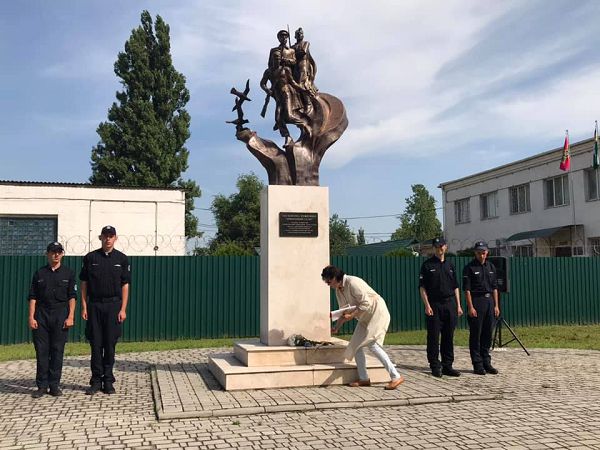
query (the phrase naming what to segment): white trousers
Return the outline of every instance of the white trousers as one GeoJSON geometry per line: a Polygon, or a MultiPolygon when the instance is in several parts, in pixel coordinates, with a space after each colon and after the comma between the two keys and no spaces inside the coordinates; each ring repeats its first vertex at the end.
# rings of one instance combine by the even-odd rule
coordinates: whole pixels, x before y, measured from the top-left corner
{"type": "MultiPolygon", "coordinates": [[[[367,345],[369,349],[383,365],[388,372],[392,381],[401,377],[387,354],[377,342],[373,342],[367,345]]],[[[359,380],[368,380],[368,375],[366,365],[366,359],[363,346],[356,351],[355,356],[359,378],[359,380]]]]}

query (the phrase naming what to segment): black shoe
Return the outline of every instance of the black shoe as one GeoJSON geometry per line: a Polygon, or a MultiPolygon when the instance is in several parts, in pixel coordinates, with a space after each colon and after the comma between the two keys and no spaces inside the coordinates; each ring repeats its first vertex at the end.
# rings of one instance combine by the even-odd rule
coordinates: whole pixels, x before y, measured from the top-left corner
{"type": "Polygon", "coordinates": [[[108,382],[104,382],[103,392],[108,395],[115,394],[116,392],[114,388],[112,383],[108,382]]]}
{"type": "Polygon", "coordinates": [[[47,392],[47,388],[39,388],[34,392],[32,393],[32,397],[35,398],[40,398],[44,396],[47,392]]]}
{"type": "Polygon", "coordinates": [[[63,395],[63,394],[62,390],[58,387],[50,387],[49,393],[51,396],[58,397],[63,395]]]}
{"type": "Polygon", "coordinates": [[[476,367],[475,369],[474,367],[473,373],[479,375],[486,375],[486,372],[483,367],[476,367]]]}
{"type": "Polygon", "coordinates": [[[452,368],[444,368],[443,370],[442,368],[442,373],[445,375],[453,377],[458,377],[461,375],[460,371],[457,370],[452,368]]]}
{"type": "Polygon", "coordinates": [[[435,368],[431,370],[432,377],[433,376],[437,378],[441,378],[442,376],[442,369],[438,368],[435,368]]]}
{"type": "Polygon", "coordinates": [[[488,366],[484,366],[484,368],[485,372],[491,374],[495,375],[498,374],[498,370],[492,366],[490,365],[486,365],[488,366]]]}
{"type": "Polygon", "coordinates": [[[100,384],[93,384],[85,390],[85,394],[88,395],[93,395],[97,393],[102,390],[102,388],[100,384]]]}

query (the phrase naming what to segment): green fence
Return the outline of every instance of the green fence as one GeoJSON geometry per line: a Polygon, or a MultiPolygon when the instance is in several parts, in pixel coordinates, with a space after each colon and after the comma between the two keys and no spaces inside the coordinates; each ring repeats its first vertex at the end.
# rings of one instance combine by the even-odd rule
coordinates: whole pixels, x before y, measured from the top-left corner
{"type": "MultiPolygon", "coordinates": [[[[259,335],[259,298],[260,262],[258,257],[131,257],[132,275],[131,295],[123,339],[133,341],[196,338],[239,337],[259,335]]],[[[600,258],[511,258],[511,292],[502,296],[503,316],[513,325],[582,324],[600,323],[600,291],[597,286],[600,272],[600,258]]],[[[351,257],[335,257],[332,262],[348,273],[362,277],[386,299],[392,318],[390,331],[422,329],[424,325],[423,309],[418,293],[418,274],[423,258],[407,258],[355,256],[351,257]]],[[[0,344],[10,344],[30,341],[27,319],[28,310],[27,295],[33,272],[46,262],[44,257],[6,256],[0,258],[0,344]]],[[[84,331],[78,308],[76,325],[70,333],[70,341],[84,341],[84,331]]],[[[63,263],[78,272],[81,264],[81,257],[65,257],[63,263]]],[[[469,258],[453,258],[459,273],[469,258]]]]}

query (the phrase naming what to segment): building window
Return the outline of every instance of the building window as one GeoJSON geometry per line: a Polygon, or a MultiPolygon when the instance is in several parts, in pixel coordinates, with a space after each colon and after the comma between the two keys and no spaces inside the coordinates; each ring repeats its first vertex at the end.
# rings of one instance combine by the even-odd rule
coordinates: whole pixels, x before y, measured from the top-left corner
{"type": "Polygon", "coordinates": [[[586,200],[588,201],[599,200],[600,182],[600,169],[589,169],[584,172],[585,184],[586,200]]]}
{"type": "Polygon", "coordinates": [[[594,237],[589,239],[590,256],[599,257],[600,257],[600,237],[594,237]]]}
{"type": "Polygon", "coordinates": [[[530,191],[529,184],[522,184],[524,185],[514,186],[509,189],[510,211],[511,214],[516,214],[528,212],[531,210],[530,203],[530,191]]]}
{"type": "Polygon", "coordinates": [[[501,251],[500,247],[491,247],[493,248],[489,248],[489,256],[501,256],[501,251]]]}
{"type": "Polygon", "coordinates": [[[497,217],[497,191],[496,191],[480,195],[480,203],[481,219],[483,220],[497,217]]]}
{"type": "Polygon", "coordinates": [[[563,175],[544,180],[546,199],[546,208],[554,207],[569,205],[569,200],[568,175],[563,175]]]}
{"type": "Polygon", "coordinates": [[[466,223],[470,222],[469,198],[468,198],[455,201],[455,223],[457,224],[466,223]]]}
{"type": "Polygon", "coordinates": [[[45,254],[48,243],[57,240],[57,217],[29,217],[19,216],[7,217],[0,217],[0,255],[41,255],[45,254]]]}
{"type": "Polygon", "coordinates": [[[533,246],[531,245],[523,245],[519,246],[514,246],[513,249],[513,256],[518,257],[533,257],[533,246]]]}

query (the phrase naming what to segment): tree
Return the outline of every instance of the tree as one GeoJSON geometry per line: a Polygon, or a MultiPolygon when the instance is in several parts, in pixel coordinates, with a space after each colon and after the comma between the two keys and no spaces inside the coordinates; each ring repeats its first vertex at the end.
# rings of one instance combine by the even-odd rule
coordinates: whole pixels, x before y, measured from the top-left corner
{"type": "Polygon", "coordinates": [[[260,192],[265,186],[254,173],[239,176],[236,184],[238,192],[227,197],[218,194],[213,201],[211,208],[214,215],[218,231],[210,244],[211,254],[215,253],[220,246],[227,245],[227,252],[234,248],[233,244],[250,254],[254,254],[254,248],[260,246],[260,192]]]}
{"type": "Polygon", "coordinates": [[[384,256],[393,257],[414,257],[415,255],[412,250],[411,250],[407,248],[400,248],[393,250],[384,254],[384,256]]]}
{"type": "Polygon", "coordinates": [[[99,185],[162,187],[179,187],[185,191],[186,199],[185,233],[188,238],[201,235],[197,229],[197,219],[192,215],[194,198],[201,196],[200,190],[194,181],[181,179],[181,175],[188,167],[189,152],[184,145],[189,136],[190,117],[185,107],[190,98],[183,75],[175,70],[171,60],[169,27],[158,14],[154,25],[148,10],[141,13],[141,26],[133,30],[123,52],[119,53],[113,71],[121,80],[123,90],[116,93],[117,102],[113,103],[108,112],[108,121],[100,123],[97,130],[101,140],[92,150],[91,160],[92,172],[90,183],[99,185]]]}
{"type": "Polygon", "coordinates": [[[357,238],[357,245],[364,245],[366,244],[365,233],[364,229],[361,227],[360,229],[359,227],[357,238]]]}
{"type": "Polygon", "coordinates": [[[425,186],[421,184],[416,184],[411,186],[413,194],[406,199],[406,207],[403,213],[400,217],[401,223],[400,227],[392,234],[391,240],[414,238],[419,241],[423,241],[433,238],[442,234],[441,224],[436,215],[436,201],[429,193],[425,186]]]}
{"type": "Polygon", "coordinates": [[[340,219],[337,214],[333,214],[329,221],[330,256],[338,256],[345,255],[347,247],[349,247],[357,245],[356,237],[347,225],[347,221],[340,219]]]}

